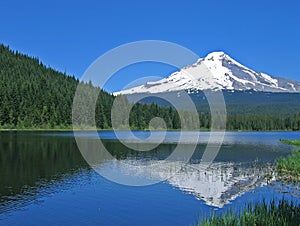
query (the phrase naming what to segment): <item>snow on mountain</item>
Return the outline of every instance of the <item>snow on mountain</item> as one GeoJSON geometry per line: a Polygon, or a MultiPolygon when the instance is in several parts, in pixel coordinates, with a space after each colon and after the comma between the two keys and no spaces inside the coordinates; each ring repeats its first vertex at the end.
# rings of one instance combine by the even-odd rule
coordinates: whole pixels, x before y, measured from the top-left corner
{"type": "Polygon", "coordinates": [[[163,79],[153,82],[148,82],[144,85],[139,86],[113,93],[116,95],[123,94],[146,93],[158,93],[175,91],[186,90],[250,90],[270,92],[300,92],[300,83],[295,81],[290,80],[283,78],[271,76],[262,72],[258,72],[244,66],[223,52],[212,52],[204,58],[200,58],[196,63],[185,67],[163,79]]]}

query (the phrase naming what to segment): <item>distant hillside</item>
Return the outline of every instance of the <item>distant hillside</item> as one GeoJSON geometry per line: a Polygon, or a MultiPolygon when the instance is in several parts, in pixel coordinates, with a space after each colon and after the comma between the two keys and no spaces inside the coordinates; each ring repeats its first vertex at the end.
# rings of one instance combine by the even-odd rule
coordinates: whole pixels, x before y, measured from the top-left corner
{"type": "MultiPolygon", "coordinates": [[[[297,131],[300,130],[300,93],[267,92],[257,92],[252,90],[242,91],[233,91],[223,90],[224,99],[226,104],[227,118],[227,130],[256,130],[260,131],[279,130],[293,130],[297,131]]],[[[206,97],[203,91],[197,90],[189,94],[189,95],[195,104],[199,113],[201,124],[203,128],[210,128],[210,108],[206,97]]],[[[166,92],[164,93],[156,93],[155,97],[151,96],[143,99],[139,102],[148,104],[152,103],[156,103],[160,106],[167,107],[171,105],[163,100],[174,96],[174,92],[166,92]]],[[[134,94],[126,95],[129,100],[139,99],[146,95],[142,93],[138,93],[134,94]]],[[[183,102],[180,99],[183,91],[176,91],[175,93],[179,102],[183,102]]]]}
{"type": "MultiPolygon", "coordinates": [[[[5,129],[43,128],[47,129],[54,128],[72,128],[72,105],[74,96],[79,80],[73,76],[69,76],[46,66],[36,58],[31,57],[11,50],[4,45],[0,45],[0,128],[5,129]]],[[[131,118],[131,124],[132,128],[141,129],[147,127],[148,123],[152,116],[159,116],[166,119],[169,128],[176,128],[177,126],[173,125],[173,118],[177,116],[176,112],[168,108],[163,108],[153,105],[137,104],[132,111],[131,118]]],[[[96,123],[98,128],[111,128],[111,108],[115,97],[96,87],[92,87],[91,84],[87,84],[92,89],[96,89],[100,92],[96,109],[96,123]]]]}
{"type": "MultiPolygon", "coordinates": [[[[234,91],[222,90],[228,114],[261,115],[277,116],[280,115],[289,115],[296,114],[300,113],[300,93],[268,92],[259,92],[251,90],[243,91],[234,91]]],[[[208,113],[209,111],[209,106],[204,92],[199,90],[192,92],[189,95],[195,104],[199,112],[208,113]]],[[[140,102],[149,104],[155,102],[162,106],[168,107],[170,105],[162,100],[169,96],[174,96],[174,92],[167,92],[165,93],[159,93],[155,94],[158,98],[153,97],[144,99],[140,102]]],[[[129,100],[139,98],[145,94],[135,94],[127,95],[129,100]]],[[[179,102],[182,95],[180,93],[185,91],[177,91],[175,96],[177,96],[179,102]]]]}

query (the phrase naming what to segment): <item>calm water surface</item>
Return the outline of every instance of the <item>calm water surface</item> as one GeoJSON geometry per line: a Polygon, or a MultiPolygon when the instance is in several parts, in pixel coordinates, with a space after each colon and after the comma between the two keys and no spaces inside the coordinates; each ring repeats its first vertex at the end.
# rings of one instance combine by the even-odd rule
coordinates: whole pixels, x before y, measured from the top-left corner
{"type": "MultiPolygon", "coordinates": [[[[166,180],[150,186],[139,187],[125,186],[110,181],[101,176],[88,166],[77,147],[73,134],[69,132],[54,133],[12,132],[0,132],[0,225],[149,225],[190,225],[196,223],[198,219],[213,212],[220,213],[229,208],[237,208],[251,201],[260,201],[264,199],[292,199],[300,203],[299,192],[293,186],[289,187],[270,181],[270,165],[279,157],[287,156],[292,151],[292,147],[280,143],[279,138],[294,139],[299,139],[300,133],[294,132],[226,132],[224,143],[214,162],[209,169],[202,170],[198,167],[210,133],[202,132],[195,152],[188,164],[179,165],[181,170],[166,180]]],[[[116,162],[131,163],[163,161],[174,150],[179,132],[167,132],[165,141],[151,152],[138,152],[130,150],[118,141],[113,131],[104,131],[99,133],[106,147],[117,161],[99,163],[104,170],[112,169],[116,162]]],[[[78,135],[92,142],[97,138],[86,132],[78,135]]],[[[135,131],[135,136],[146,139],[150,133],[135,131]]],[[[150,172],[157,177],[167,177],[170,172],[150,172]]],[[[133,173],[142,178],[148,177],[147,172],[142,170],[133,173]]],[[[120,133],[122,141],[128,139],[128,133],[124,131],[120,133]]],[[[158,137],[162,132],[157,132],[158,137]]],[[[190,145],[188,141],[185,145],[190,145]]]]}

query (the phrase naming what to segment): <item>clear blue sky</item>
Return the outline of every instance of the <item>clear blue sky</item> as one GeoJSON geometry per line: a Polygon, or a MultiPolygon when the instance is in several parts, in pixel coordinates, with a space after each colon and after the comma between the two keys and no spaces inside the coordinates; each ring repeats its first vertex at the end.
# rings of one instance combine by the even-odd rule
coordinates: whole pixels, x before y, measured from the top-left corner
{"type": "MultiPolygon", "coordinates": [[[[47,65],[76,76],[81,77],[86,68],[99,56],[118,45],[134,41],[148,39],[156,39],[174,42],[187,47],[202,57],[211,51],[223,50],[240,62],[251,68],[277,76],[300,80],[300,1],[274,1],[254,0],[250,1],[236,0],[205,1],[199,0],[171,1],[167,0],[135,1],[110,0],[106,1],[36,1],[28,0],[24,1],[2,0],[0,4],[0,19],[1,23],[0,42],[24,53],[38,57],[47,65]]],[[[166,75],[174,69],[169,67],[158,67],[154,65],[153,72],[146,71],[146,75],[166,75]]],[[[124,76],[111,84],[108,90],[116,90],[124,84],[128,77],[124,76]]],[[[140,70],[128,70],[127,73],[140,70]]]]}

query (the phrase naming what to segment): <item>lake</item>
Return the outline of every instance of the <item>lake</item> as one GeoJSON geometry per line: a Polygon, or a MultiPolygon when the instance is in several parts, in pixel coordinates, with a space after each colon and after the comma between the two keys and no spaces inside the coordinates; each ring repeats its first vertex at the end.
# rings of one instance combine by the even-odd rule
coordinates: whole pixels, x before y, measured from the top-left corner
{"type": "MultiPolygon", "coordinates": [[[[293,185],[285,186],[277,182],[272,181],[273,177],[270,165],[279,157],[284,157],[290,154],[293,147],[280,143],[279,138],[292,139],[299,139],[300,132],[226,132],[224,142],[218,154],[209,168],[202,170],[199,166],[209,136],[209,132],[200,132],[200,138],[197,143],[195,152],[187,163],[172,161],[172,168],[167,172],[160,169],[151,171],[151,178],[158,178],[164,181],[147,186],[127,186],[110,181],[93,170],[86,162],[79,151],[72,132],[0,132],[0,225],[143,225],[193,225],[200,219],[214,212],[218,214],[224,212],[227,208],[236,209],[250,202],[275,199],[279,200],[283,198],[300,202],[300,192],[293,185]],[[174,168],[176,172],[169,171],[174,168]]],[[[120,168],[120,162],[123,166],[156,163],[160,163],[171,154],[175,147],[179,132],[173,131],[167,132],[163,143],[155,147],[153,151],[141,152],[131,150],[119,141],[113,131],[102,131],[98,133],[102,140],[104,145],[116,159],[97,162],[100,171],[122,179],[125,174],[129,178],[136,177],[140,180],[149,179],[149,173],[143,168],[136,168],[134,172],[127,168],[120,168]],[[118,175],[118,170],[126,173],[118,175]]],[[[97,138],[87,131],[77,135],[91,143],[97,138]]],[[[140,131],[134,131],[135,136],[146,139],[150,132],[140,131]]],[[[121,139],[126,140],[128,133],[124,130],[121,134],[121,139]]],[[[157,137],[161,137],[161,132],[156,132],[157,137]]],[[[140,146],[147,145],[140,142],[140,146]]],[[[186,147],[191,144],[187,141],[186,147]]]]}

